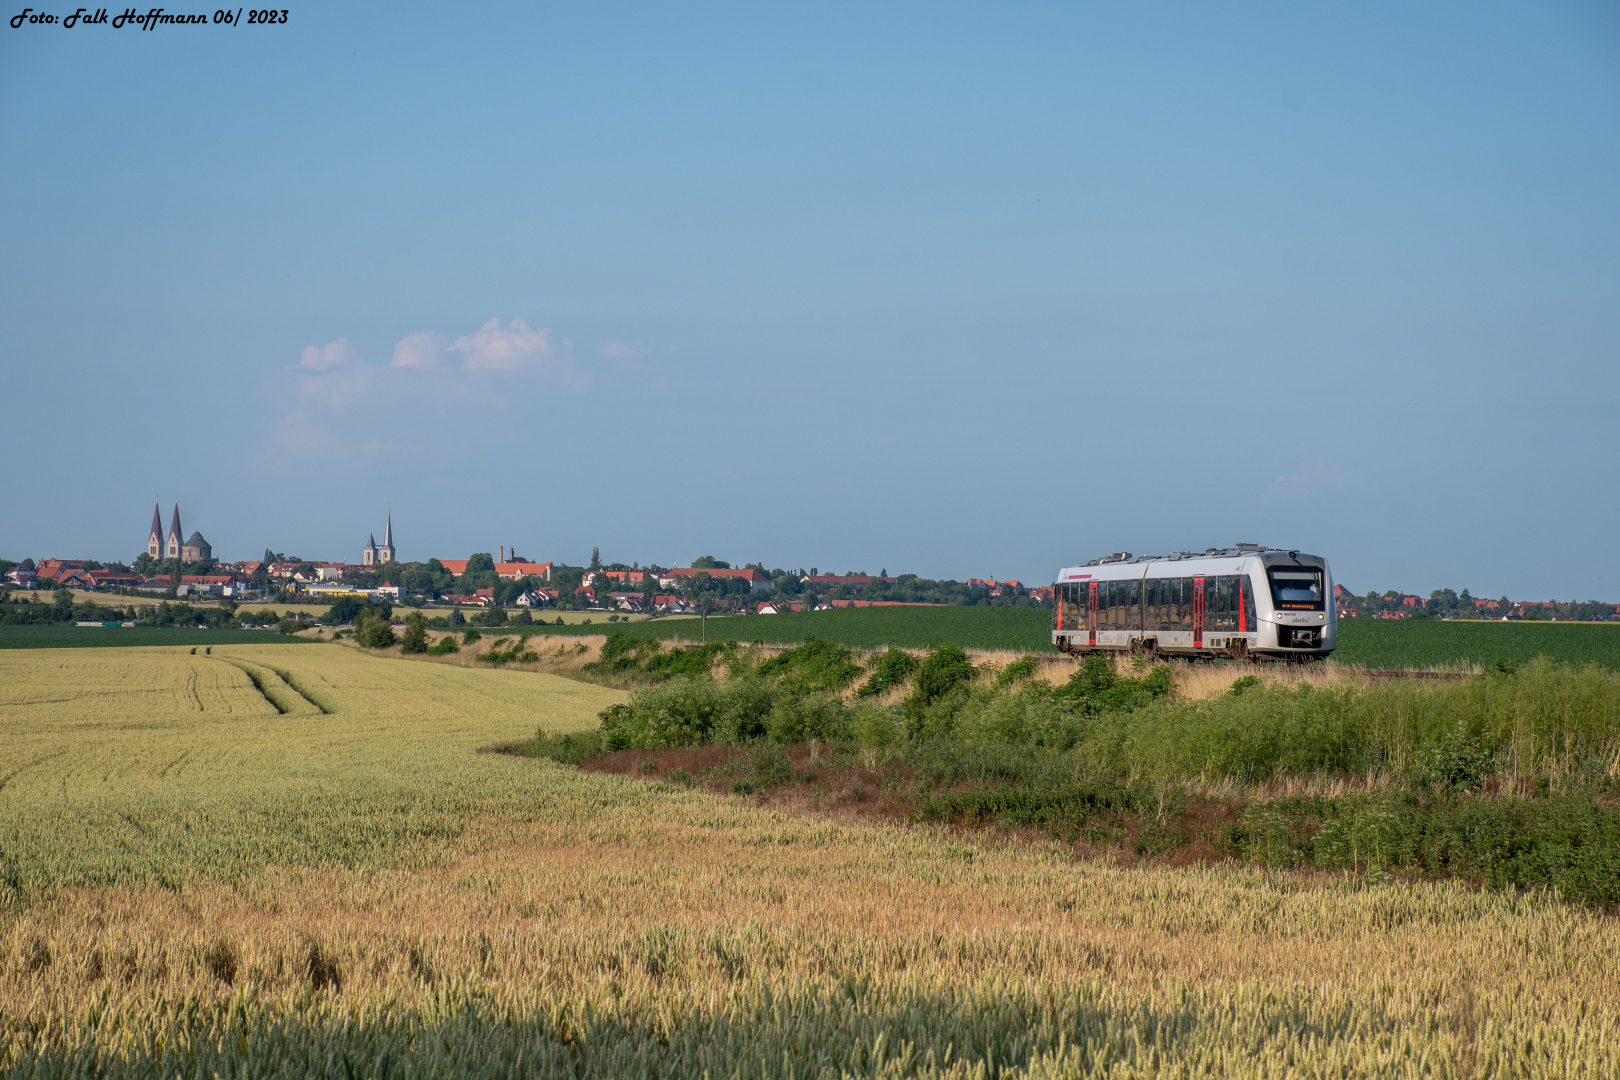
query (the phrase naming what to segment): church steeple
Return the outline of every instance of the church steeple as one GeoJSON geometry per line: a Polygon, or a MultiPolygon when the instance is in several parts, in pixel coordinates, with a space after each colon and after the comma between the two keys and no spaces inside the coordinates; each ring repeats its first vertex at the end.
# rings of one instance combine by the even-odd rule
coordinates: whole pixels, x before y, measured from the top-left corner
{"type": "Polygon", "coordinates": [[[178,509],[178,502],[174,508],[164,554],[166,558],[181,558],[182,553],[181,549],[185,541],[178,509]]]}
{"type": "Polygon", "coordinates": [[[397,558],[392,532],[391,519],[391,506],[388,512],[383,543],[377,549],[377,562],[382,563],[394,562],[397,558]]]}
{"type": "Polygon", "coordinates": [[[154,508],[154,514],[148,540],[147,551],[148,555],[155,559],[161,559],[163,555],[163,537],[160,506],[155,503],[154,508]]]}

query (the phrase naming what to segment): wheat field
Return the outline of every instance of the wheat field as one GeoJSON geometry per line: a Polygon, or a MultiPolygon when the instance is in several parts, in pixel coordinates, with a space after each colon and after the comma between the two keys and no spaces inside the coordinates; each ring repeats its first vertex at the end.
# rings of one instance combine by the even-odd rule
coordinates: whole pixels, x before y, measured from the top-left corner
{"type": "Polygon", "coordinates": [[[579,730],[623,694],[539,673],[400,661],[331,645],[297,648],[35,650],[0,656],[0,1068],[4,1076],[1213,1076],[1612,1077],[1620,1075],[1620,935],[1612,919],[1545,899],[1348,876],[1301,877],[1233,868],[1132,870],[1071,860],[1046,844],[772,812],[747,801],[477,751],[536,729],[579,730]]]}

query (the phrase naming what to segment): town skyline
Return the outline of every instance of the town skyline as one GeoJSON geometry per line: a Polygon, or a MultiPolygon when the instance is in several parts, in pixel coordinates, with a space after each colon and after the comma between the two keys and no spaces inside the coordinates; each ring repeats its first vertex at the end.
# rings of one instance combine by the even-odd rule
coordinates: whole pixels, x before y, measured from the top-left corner
{"type": "MultiPolygon", "coordinates": [[[[553,564],[579,570],[589,566],[600,557],[600,548],[593,548],[591,557],[576,563],[563,558],[533,559],[518,554],[516,545],[496,543],[493,550],[406,557],[394,544],[392,504],[384,504],[384,545],[378,545],[373,530],[355,560],[326,558],[330,551],[311,555],[289,552],[283,565],[310,563],[317,567],[386,572],[388,563],[425,564],[434,559],[460,575],[471,556],[488,555],[505,577],[517,577],[523,564],[543,565],[548,573],[553,564]]],[[[156,505],[142,554],[152,558],[173,559],[177,548],[184,563],[213,561],[250,576],[262,562],[262,558],[243,557],[234,559],[213,555],[213,548],[196,529],[184,541],[180,502],[173,503],[169,527],[162,529],[161,503],[156,505]],[[162,550],[162,556],[154,555],[154,546],[162,550]]],[[[1473,590],[1467,585],[1460,592],[1465,598],[1471,595],[1478,611],[1489,617],[1492,612],[1522,613],[1525,609],[1550,605],[1594,603],[1614,604],[1593,594],[1562,599],[1553,596],[1545,599],[1522,595],[1503,607],[1501,602],[1509,599],[1508,591],[1473,590]]],[[[1037,576],[1023,578],[1007,576],[935,576],[904,568],[898,572],[927,580],[952,581],[994,586],[1004,582],[1021,589],[1042,589],[1052,582],[1037,576]]],[[[1369,592],[1396,601],[1384,615],[1397,615],[1402,609],[1421,610],[1433,597],[1449,593],[1454,599],[1459,592],[1449,585],[1437,587],[1425,593],[1394,588],[1369,592]]],[[[132,566],[139,560],[79,555],[23,555],[15,558],[0,550],[0,559],[21,565],[25,560],[77,567],[87,560],[103,565],[132,566]]],[[[648,560],[645,569],[691,569],[691,564],[700,559],[715,559],[711,554],[667,561],[648,560]]],[[[1335,575],[1335,597],[1359,602],[1369,594],[1347,586],[1335,575]]],[[[835,577],[868,576],[868,570],[830,571],[822,576],[818,563],[810,565],[810,576],[830,580],[835,577]]],[[[633,556],[630,560],[602,559],[603,567],[642,568],[643,561],[633,556]]],[[[726,567],[761,565],[781,570],[786,568],[765,559],[747,563],[722,559],[726,567]]],[[[274,546],[267,546],[260,554],[271,552],[274,546]]],[[[887,574],[886,566],[880,572],[878,576],[887,574]]],[[[1353,609],[1346,614],[1356,617],[1353,609]]]]}

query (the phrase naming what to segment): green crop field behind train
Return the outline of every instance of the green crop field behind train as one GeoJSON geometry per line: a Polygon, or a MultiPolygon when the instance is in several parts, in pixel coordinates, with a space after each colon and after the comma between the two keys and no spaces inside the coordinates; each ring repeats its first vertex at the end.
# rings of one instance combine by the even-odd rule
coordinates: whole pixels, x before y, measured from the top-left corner
{"type": "MultiPolygon", "coordinates": [[[[693,643],[704,633],[709,640],[789,644],[815,637],[867,650],[890,645],[915,649],[948,641],[970,648],[1056,653],[1050,642],[1052,613],[1048,609],[974,606],[838,609],[829,611],[711,618],[705,630],[695,620],[557,627],[522,628],[522,632],[569,635],[616,633],[693,643]]],[[[1499,658],[1523,663],[1543,655],[1562,662],[1597,665],[1620,671],[1620,624],[1346,619],[1339,622],[1339,645],[1334,661],[1361,667],[1391,669],[1490,663],[1499,658]]]]}

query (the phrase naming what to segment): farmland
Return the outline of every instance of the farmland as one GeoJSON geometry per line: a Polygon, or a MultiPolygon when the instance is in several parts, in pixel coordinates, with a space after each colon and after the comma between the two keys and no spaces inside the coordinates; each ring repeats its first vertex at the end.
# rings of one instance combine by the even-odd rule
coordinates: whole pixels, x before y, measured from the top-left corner
{"type": "Polygon", "coordinates": [[[1051,611],[1034,608],[952,606],[933,607],[849,608],[815,612],[710,617],[706,630],[698,619],[659,620],[616,627],[597,622],[589,626],[548,626],[525,628],[525,632],[552,634],[596,634],[614,632],[669,641],[729,640],[783,645],[817,637],[860,648],[920,647],[948,640],[969,648],[1002,649],[1053,653],[1050,641],[1051,611]]]}
{"type": "Polygon", "coordinates": [[[671,784],[584,772],[478,749],[545,731],[583,731],[625,694],[541,674],[396,660],[330,646],[19,651],[0,654],[0,1065],[3,1075],[750,1075],[1403,1075],[1620,1075],[1614,921],[1551,899],[1349,873],[1292,876],[1234,866],[1135,869],[1072,859],[1059,845],[924,826],[859,825],[834,813],[806,817],[671,784]]]}
{"type": "Polygon", "coordinates": [[[122,648],[144,646],[206,646],[256,644],[278,645],[304,642],[307,638],[278,634],[275,629],[203,629],[139,626],[125,627],[86,627],[55,625],[0,625],[0,649],[122,648]]]}
{"type": "MultiPolygon", "coordinates": [[[[1524,663],[1542,655],[1566,662],[1620,670],[1620,624],[1348,619],[1339,621],[1339,648],[1332,659],[1342,664],[1381,669],[1488,663],[1500,658],[1524,663]]],[[[710,618],[706,632],[708,639],[787,644],[815,637],[865,649],[894,645],[914,649],[950,640],[967,648],[1054,653],[1050,640],[1051,611],[1035,608],[954,606],[846,609],[816,612],[710,618]]],[[[703,631],[694,619],[675,623],[658,620],[624,627],[584,626],[525,628],[525,632],[576,634],[616,632],[671,641],[697,641],[703,631]]]]}

